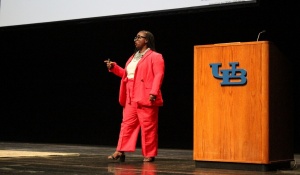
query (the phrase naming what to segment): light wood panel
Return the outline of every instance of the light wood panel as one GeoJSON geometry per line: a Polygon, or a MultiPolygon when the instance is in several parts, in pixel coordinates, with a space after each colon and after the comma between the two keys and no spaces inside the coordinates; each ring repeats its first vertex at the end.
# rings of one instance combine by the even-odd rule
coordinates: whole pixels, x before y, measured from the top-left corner
{"type": "Polygon", "coordinates": [[[269,131],[270,123],[269,119],[270,115],[269,96],[270,87],[269,83],[270,47],[270,43],[266,41],[261,41],[257,42],[231,43],[195,46],[194,49],[194,160],[211,161],[253,163],[266,164],[270,163],[270,158],[269,131]],[[222,79],[217,79],[213,77],[211,63],[220,63],[223,65],[218,69],[231,69],[229,62],[240,62],[236,69],[245,69],[247,72],[247,84],[239,86],[221,86],[222,79]]]}

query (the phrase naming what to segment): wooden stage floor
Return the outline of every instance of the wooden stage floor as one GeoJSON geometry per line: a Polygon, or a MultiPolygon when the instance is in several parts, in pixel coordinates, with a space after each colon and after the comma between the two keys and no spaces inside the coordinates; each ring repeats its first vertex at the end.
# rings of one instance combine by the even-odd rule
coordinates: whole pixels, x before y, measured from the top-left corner
{"type": "Polygon", "coordinates": [[[300,155],[295,155],[295,161],[291,162],[291,169],[268,171],[254,171],[234,170],[214,168],[196,168],[193,158],[193,150],[165,149],[159,149],[159,154],[156,158],[155,162],[147,163],[143,163],[142,160],[141,150],[137,149],[134,153],[130,153],[126,154],[126,162],[116,162],[107,159],[107,156],[114,152],[115,148],[106,146],[55,144],[21,143],[0,142],[0,175],[30,174],[39,175],[99,175],[103,174],[128,175],[137,175],[141,174],[146,175],[170,175],[174,174],[185,175],[265,175],[300,175],[300,155]]]}

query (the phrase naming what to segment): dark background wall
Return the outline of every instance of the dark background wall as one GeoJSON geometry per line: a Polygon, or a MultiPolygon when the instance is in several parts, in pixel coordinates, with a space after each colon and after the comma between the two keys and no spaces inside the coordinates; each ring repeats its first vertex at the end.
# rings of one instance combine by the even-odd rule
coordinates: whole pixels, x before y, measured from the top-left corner
{"type": "Polygon", "coordinates": [[[294,140],[295,152],[300,152],[300,116],[299,71],[298,47],[299,37],[299,20],[297,20],[298,8],[290,2],[261,0],[259,6],[248,6],[236,8],[215,9],[189,12],[155,15],[139,17],[87,19],[83,20],[0,28],[2,84],[1,114],[0,141],[9,141],[84,144],[116,146],[121,119],[122,109],[118,103],[119,78],[107,72],[106,66],[103,62],[107,57],[123,66],[134,50],[133,39],[138,31],[144,29],[152,31],[155,35],[157,50],[163,54],[166,66],[165,80],[162,88],[165,104],[160,110],[159,123],[159,144],[161,148],[169,148],[192,149],[193,145],[193,49],[194,45],[234,42],[240,42],[255,41],[259,32],[263,30],[268,31],[262,34],[260,40],[267,40],[273,42],[283,53],[291,64],[289,69],[295,75],[293,79],[294,112],[294,140]]]}

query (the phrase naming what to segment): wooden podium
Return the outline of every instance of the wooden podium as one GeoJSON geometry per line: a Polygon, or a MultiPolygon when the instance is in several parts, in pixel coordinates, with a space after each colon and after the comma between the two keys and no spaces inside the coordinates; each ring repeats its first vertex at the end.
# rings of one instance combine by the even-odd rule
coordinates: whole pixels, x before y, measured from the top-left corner
{"type": "Polygon", "coordinates": [[[194,46],[194,151],[193,156],[197,167],[253,170],[266,171],[279,168],[290,168],[290,162],[294,160],[293,147],[293,107],[291,89],[291,71],[287,60],[273,44],[267,41],[259,41],[257,42],[242,42],[194,46]]]}

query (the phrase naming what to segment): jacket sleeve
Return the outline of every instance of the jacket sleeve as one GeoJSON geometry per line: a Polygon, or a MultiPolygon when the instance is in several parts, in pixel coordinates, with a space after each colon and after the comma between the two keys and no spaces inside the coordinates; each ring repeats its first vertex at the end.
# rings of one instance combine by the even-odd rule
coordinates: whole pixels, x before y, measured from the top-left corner
{"type": "Polygon", "coordinates": [[[158,95],[159,92],[163,81],[164,75],[164,68],[165,70],[164,60],[161,54],[157,54],[152,60],[152,66],[154,77],[151,92],[150,90],[150,94],[154,95],[158,95]]]}
{"type": "Polygon", "coordinates": [[[122,78],[125,73],[125,69],[121,67],[116,63],[113,63],[113,68],[108,71],[111,72],[118,76],[122,78]]]}

